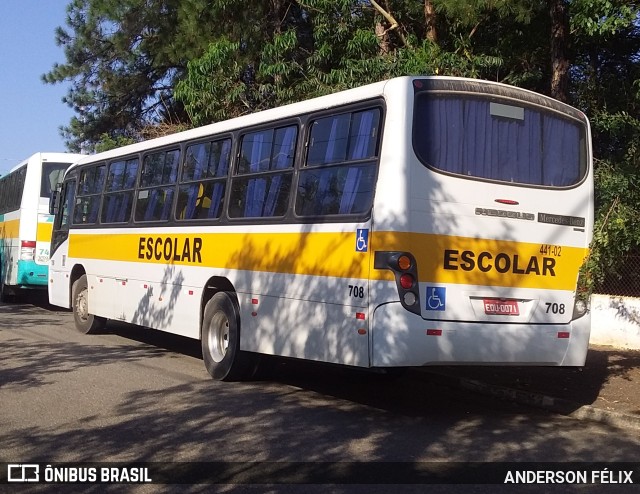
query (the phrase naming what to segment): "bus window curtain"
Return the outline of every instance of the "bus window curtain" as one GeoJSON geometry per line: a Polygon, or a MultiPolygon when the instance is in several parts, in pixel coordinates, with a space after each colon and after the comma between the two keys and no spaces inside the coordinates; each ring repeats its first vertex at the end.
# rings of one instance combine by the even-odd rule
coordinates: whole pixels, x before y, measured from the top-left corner
{"type": "MultiPolygon", "coordinates": [[[[266,188],[266,179],[262,178],[257,178],[253,179],[249,179],[246,191],[244,217],[257,217],[261,216],[266,188]]],[[[249,172],[256,172],[260,171],[261,160],[264,142],[264,133],[258,133],[254,135],[249,166],[249,172]]]]}
{"type": "MultiPolygon", "coordinates": [[[[354,160],[363,159],[368,157],[370,146],[369,145],[373,135],[373,111],[368,111],[360,114],[360,120],[354,145],[351,154],[348,158],[354,160]]],[[[347,214],[352,213],[353,206],[362,177],[362,169],[359,167],[350,167],[347,173],[341,197],[339,212],[341,214],[347,214]]]]}
{"type": "MultiPolygon", "coordinates": [[[[189,177],[187,179],[198,180],[206,173],[209,157],[209,143],[194,146],[189,149],[190,155],[186,159],[194,161],[193,172],[193,177],[189,177]],[[193,151],[193,147],[197,147],[194,153],[193,151]]],[[[189,186],[189,190],[185,214],[185,219],[192,219],[195,213],[198,200],[198,195],[200,188],[199,184],[189,186]]]]}
{"type": "MultiPolygon", "coordinates": [[[[222,212],[220,211],[225,190],[225,181],[220,182],[215,182],[212,186],[211,203],[207,215],[208,218],[218,218],[222,212]]],[[[216,177],[226,177],[228,173],[230,152],[231,148],[231,139],[225,139],[222,144],[220,155],[215,174],[216,177]]]]}
{"type": "MultiPolygon", "coordinates": [[[[325,204],[329,198],[328,190],[331,183],[331,180],[334,175],[333,170],[329,169],[321,171],[315,198],[316,209],[315,214],[319,215],[326,213],[325,204]]],[[[339,125],[340,121],[338,117],[337,117],[332,120],[331,128],[328,139],[324,160],[324,164],[332,163],[335,158],[336,148],[336,142],[339,138],[339,125]]]]}
{"type": "Polygon", "coordinates": [[[525,107],[523,120],[492,115],[489,101],[484,101],[444,98],[432,98],[420,108],[419,127],[425,131],[425,139],[416,144],[429,164],[448,172],[470,176],[512,182],[551,186],[565,186],[576,182],[579,178],[580,169],[579,142],[579,127],[571,122],[550,114],[543,114],[525,107]]]}
{"type": "Polygon", "coordinates": [[[173,203],[173,198],[175,189],[174,187],[168,188],[169,187],[162,189],[163,195],[162,193],[163,199],[163,206],[160,218],[155,219],[167,220],[170,216],[173,203]]]}
{"type": "Polygon", "coordinates": [[[578,126],[562,119],[544,116],[543,121],[544,141],[545,145],[543,149],[543,161],[546,165],[543,170],[545,174],[544,179],[546,185],[561,186],[567,186],[578,182],[580,178],[580,160],[579,147],[576,143],[580,143],[580,132],[578,126]]]}
{"type": "Polygon", "coordinates": [[[144,221],[150,221],[154,220],[154,212],[158,200],[158,196],[161,191],[157,188],[156,188],[149,191],[149,197],[146,204],[146,208],[144,216],[144,221]]]}
{"type": "MultiPolygon", "coordinates": [[[[277,170],[286,169],[290,167],[290,160],[291,156],[290,152],[295,144],[295,140],[297,136],[297,127],[288,127],[285,132],[280,148],[286,152],[280,152],[272,164],[272,169],[277,170]]],[[[272,177],[269,187],[269,191],[266,200],[264,211],[264,216],[273,216],[274,214],[282,183],[283,176],[280,174],[272,177]]]]}
{"type": "Polygon", "coordinates": [[[105,202],[107,203],[106,206],[103,204],[103,209],[106,213],[105,215],[103,212],[103,222],[110,223],[115,222],[116,214],[118,206],[117,195],[115,194],[110,194],[104,198],[105,202]]]}
{"type": "Polygon", "coordinates": [[[208,211],[207,218],[218,218],[220,215],[220,208],[222,204],[222,199],[224,195],[225,186],[224,182],[215,182],[212,188],[211,203],[208,211]]]}

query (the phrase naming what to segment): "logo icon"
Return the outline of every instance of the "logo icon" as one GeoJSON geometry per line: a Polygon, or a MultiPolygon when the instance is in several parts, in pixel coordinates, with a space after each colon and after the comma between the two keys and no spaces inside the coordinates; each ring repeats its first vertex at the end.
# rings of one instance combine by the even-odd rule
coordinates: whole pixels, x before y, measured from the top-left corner
{"type": "Polygon", "coordinates": [[[7,471],[8,476],[7,479],[8,482],[39,482],[39,464],[8,464],[7,471]]]}
{"type": "Polygon", "coordinates": [[[426,308],[427,310],[444,311],[446,307],[446,287],[427,287],[427,295],[426,308]]]}
{"type": "Polygon", "coordinates": [[[368,248],[368,239],[369,229],[356,229],[356,252],[367,252],[368,248]]]}

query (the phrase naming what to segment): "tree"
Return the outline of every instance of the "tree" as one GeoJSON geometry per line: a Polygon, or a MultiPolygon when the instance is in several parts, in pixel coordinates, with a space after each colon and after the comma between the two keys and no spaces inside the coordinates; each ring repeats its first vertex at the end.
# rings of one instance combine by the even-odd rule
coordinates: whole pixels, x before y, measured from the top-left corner
{"type": "Polygon", "coordinates": [[[572,73],[572,103],[587,112],[592,126],[596,179],[596,204],[594,238],[590,256],[585,267],[586,280],[589,289],[611,291],[626,268],[626,275],[640,277],[637,265],[633,273],[627,263],[627,256],[640,253],[640,119],[640,61],[638,57],[640,45],[639,9],[637,4],[618,0],[574,0],[571,4],[571,30],[574,34],[572,73]]]}
{"type": "Polygon", "coordinates": [[[405,2],[386,0],[302,0],[286,2],[278,3],[286,8],[287,15],[279,14],[280,24],[267,23],[260,43],[247,43],[246,34],[230,33],[213,42],[203,56],[189,62],[186,77],[177,83],[176,96],[184,105],[193,121],[200,124],[380,80],[398,75],[415,74],[445,74],[478,77],[492,77],[502,65],[502,59],[489,42],[476,52],[472,37],[504,16],[515,15],[520,22],[529,22],[523,7],[507,8],[508,1],[499,2],[499,9],[489,0],[477,1],[462,21],[455,17],[462,7],[456,1],[416,0],[405,2]]]}
{"type": "Polygon", "coordinates": [[[105,133],[115,139],[124,138],[139,140],[141,130],[149,125],[167,121],[178,123],[188,119],[181,104],[173,98],[173,88],[185,71],[188,60],[201,56],[226,18],[240,17],[242,12],[239,2],[218,0],[213,7],[208,0],[72,0],[67,8],[67,28],[57,28],[55,41],[64,48],[66,63],[56,65],[42,79],[49,84],[69,80],[72,84],[65,101],[76,113],[70,124],[62,129],[69,149],[78,150],[83,146],[91,150],[105,133]]]}

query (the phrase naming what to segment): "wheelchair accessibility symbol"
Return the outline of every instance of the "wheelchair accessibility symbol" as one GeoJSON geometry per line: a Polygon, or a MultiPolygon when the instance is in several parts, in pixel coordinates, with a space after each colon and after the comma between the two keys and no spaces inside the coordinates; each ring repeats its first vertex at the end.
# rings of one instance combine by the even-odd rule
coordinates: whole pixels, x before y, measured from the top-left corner
{"type": "Polygon", "coordinates": [[[444,311],[446,306],[446,287],[427,287],[427,294],[426,309],[429,310],[444,311]]]}
{"type": "Polygon", "coordinates": [[[368,248],[368,229],[357,229],[356,234],[356,252],[367,252],[368,248]]]}

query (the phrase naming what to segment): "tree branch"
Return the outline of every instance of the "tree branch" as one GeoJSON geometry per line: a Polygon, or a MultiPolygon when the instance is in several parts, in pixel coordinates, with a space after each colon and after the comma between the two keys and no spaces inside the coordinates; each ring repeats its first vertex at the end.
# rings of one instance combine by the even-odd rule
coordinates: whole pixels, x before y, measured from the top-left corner
{"type": "Polygon", "coordinates": [[[389,32],[393,30],[397,30],[397,33],[400,38],[402,42],[406,47],[411,47],[407,40],[398,28],[399,24],[395,18],[388,12],[383,9],[375,0],[370,0],[371,5],[392,25],[382,33],[376,35],[381,38],[389,32]]]}

